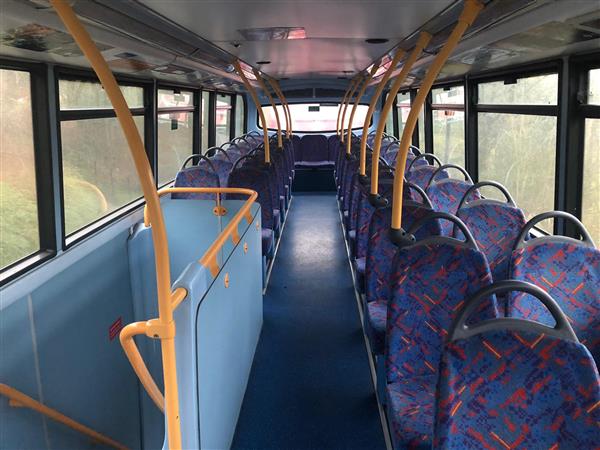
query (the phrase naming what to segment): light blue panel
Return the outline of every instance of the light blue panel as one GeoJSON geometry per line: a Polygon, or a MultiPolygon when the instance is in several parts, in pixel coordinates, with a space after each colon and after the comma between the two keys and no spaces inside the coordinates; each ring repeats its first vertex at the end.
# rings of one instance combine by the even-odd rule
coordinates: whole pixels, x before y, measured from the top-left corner
{"type": "MultiPolygon", "coordinates": [[[[37,335],[42,385],[46,404],[82,423],[132,448],[140,448],[139,396],[137,379],[121,348],[118,337],[109,341],[109,327],[120,317],[125,325],[133,320],[132,303],[126,240],[127,234],[123,233],[86,256],[75,264],[58,274],[47,283],[32,293],[33,307],[37,335]]],[[[63,426],[48,423],[49,436],[52,448],[98,448],[88,438],[74,434],[63,426]]]]}
{"type": "MultiPolygon", "coordinates": [[[[0,303],[0,382],[16,389],[39,401],[36,377],[35,358],[30,323],[28,305],[28,299],[24,297],[6,306],[0,303]]],[[[43,420],[39,414],[28,409],[9,407],[6,397],[0,397],[0,449],[23,449],[46,448],[46,441],[44,433],[43,420]]]]}

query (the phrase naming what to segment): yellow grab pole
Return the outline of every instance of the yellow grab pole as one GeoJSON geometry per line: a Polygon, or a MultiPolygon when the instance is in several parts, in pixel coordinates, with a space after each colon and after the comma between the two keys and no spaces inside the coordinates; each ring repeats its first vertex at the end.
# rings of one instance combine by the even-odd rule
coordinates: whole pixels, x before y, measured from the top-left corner
{"type": "Polygon", "coordinates": [[[275,80],[267,76],[267,80],[278,98],[280,102],[284,116],[286,124],[286,136],[289,138],[291,134],[290,125],[290,119],[288,115],[288,111],[285,105],[285,100],[282,93],[279,89],[277,84],[275,80]]]}
{"type": "MultiPolygon", "coordinates": [[[[381,150],[381,146],[386,120],[393,106],[396,95],[419,56],[432,37],[429,33],[422,32],[414,48],[405,62],[400,73],[396,76],[389,92],[384,106],[380,115],[373,146],[373,153],[372,157],[373,161],[378,161],[381,150]]],[[[378,176],[379,164],[372,164],[371,171],[371,195],[375,197],[378,193],[378,176]]]]}
{"type": "Polygon", "coordinates": [[[365,78],[364,82],[357,94],[357,96],[352,108],[347,129],[347,134],[348,138],[346,142],[346,153],[349,154],[351,153],[351,141],[352,125],[355,114],[361,99],[365,92],[368,86],[368,84],[378,69],[380,64],[373,64],[373,67],[365,78]]]}
{"type": "Polygon", "coordinates": [[[270,164],[270,152],[268,130],[266,120],[262,108],[255,90],[248,80],[242,69],[238,60],[235,60],[233,64],[249,94],[250,94],[258,112],[263,130],[263,140],[265,148],[265,163],[270,164]]]}
{"type": "Polygon", "coordinates": [[[276,80],[273,80],[274,85],[275,85],[284,104],[284,106],[287,112],[289,120],[289,123],[288,138],[291,138],[293,133],[293,129],[291,111],[289,107],[289,104],[284,94],[283,93],[279,84],[276,80]]]}
{"type": "Polygon", "coordinates": [[[344,141],[345,120],[347,109],[357,89],[363,80],[364,78],[362,73],[358,75],[357,80],[349,94],[343,109],[340,126],[341,127],[340,132],[341,132],[340,139],[343,144],[344,141]]]}
{"type": "Polygon", "coordinates": [[[165,408],[167,416],[168,444],[171,449],[181,449],[181,438],[177,378],[176,377],[175,328],[171,303],[169,255],[167,236],[159,199],[156,191],[154,178],[146,154],[143,142],[132,117],[131,113],[111,70],[91,38],[66,0],[50,0],[52,5],[73,38],[91,64],[111,102],[128,144],[136,169],[145,199],[152,226],[152,233],[155,255],[156,276],[159,317],[155,329],[155,334],[161,341],[165,391],[165,408]]]}
{"type": "Polygon", "coordinates": [[[261,75],[259,71],[253,68],[253,72],[258,82],[268,99],[273,109],[275,115],[277,127],[278,148],[283,148],[282,135],[282,131],[281,124],[278,111],[277,111],[275,103],[272,96],[263,80],[261,75]]]}
{"type": "Polygon", "coordinates": [[[380,97],[384,89],[400,59],[405,53],[405,51],[398,48],[390,64],[371,99],[363,127],[363,130],[361,138],[360,165],[359,173],[362,177],[366,175],[366,148],[367,144],[368,130],[371,120],[380,97]]]}
{"type": "Polygon", "coordinates": [[[392,230],[401,230],[401,219],[403,188],[403,181],[406,162],[412,135],[417,122],[417,118],[432,86],[439,73],[449,56],[460,40],[468,28],[469,28],[484,6],[479,0],[465,0],[464,8],[458,20],[456,25],[445,44],[435,58],[428,71],[419,89],[403,131],[400,147],[397,158],[395,172],[392,211],[392,230]]]}
{"type": "Polygon", "coordinates": [[[355,86],[359,79],[358,74],[356,77],[352,78],[346,91],[339,106],[338,112],[336,132],[339,137],[341,138],[342,129],[344,128],[342,121],[342,112],[343,112],[350,94],[350,92],[353,92],[355,86]]]}

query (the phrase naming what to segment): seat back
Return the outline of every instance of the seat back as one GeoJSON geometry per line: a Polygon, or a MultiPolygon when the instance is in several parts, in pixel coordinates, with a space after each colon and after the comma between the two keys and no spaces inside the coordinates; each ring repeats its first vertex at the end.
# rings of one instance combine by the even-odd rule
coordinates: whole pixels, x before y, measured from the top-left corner
{"type": "Polygon", "coordinates": [[[333,162],[337,162],[340,148],[340,142],[338,137],[335,133],[334,135],[330,135],[327,139],[328,143],[328,160],[333,162]]]}
{"type": "Polygon", "coordinates": [[[566,318],[548,294],[528,283],[505,281],[494,285],[480,292],[467,302],[450,332],[450,338],[444,349],[438,386],[434,432],[434,449],[506,448],[583,449],[597,448],[600,436],[598,426],[600,419],[600,379],[594,363],[587,349],[578,342],[566,318]],[[469,314],[481,299],[493,295],[504,295],[515,289],[525,292],[545,308],[552,307],[554,320],[561,325],[555,329],[519,319],[500,319],[472,327],[464,326],[469,314]]]}
{"type": "MultiPolygon", "coordinates": [[[[557,211],[538,215],[529,221],[522,231],[512,256],[511,278],[530,282],[538,286],[550,294],[568,317],[581,343],[589,349],[596,362],[600,362],[600,250],[596,249],[594,243],[582,223],[569,214],[557,211]],[[562,218],[574,222],[584,239],[582,241],[562,236],[543,236],[525,240],[533,226],[543,220],[555,217],[562,218]]],[[[507,315],[511,317],[519,317],[551,325],[553,318],[531,295],[517,293],[507,298],[507,315]]]]}
{"type": "Polygon", "coordinates": [[[498,183],[489,181],[484,181],[475,184],[468,189],[459,204],[457,215],[468,227],[479,247],[486,256],[494,281],[498,281],[508,279],[511,254],[520,233],[525,224],[525,217],[523,211],[517,207],[514,201],[506,189],[498,183]],[[508,201],[504,202],[482,198],[469,202],[472,191],[476,191],[485,186],[493,186],[502,192],[508,201]]]}
{"type": "MultiPolygon", "coordinates": [[[[485,257],[480,251],[466,227],[457,217],[444,213],[434,212],[414,223],[408,231],[409,236],[428,223],[446,220],[460,227],[466,237],[466,242],[443,236],[429,237],[403,247],[398,250],[391,272],[386,334],[385,364],[387,382],[395,382],[405,377],[437,375],[444,341],[457,312],[463,302],[481,288],[491,284],[492,279],[485,257]]],[[[497,301],[492,296],[476,316],[482,320],[498,317],[497,301]]]]}
{"type": "Polygon", "coordinates": [[[300,155],[296,154],[296,161],[319,162],[325,162],[329,160],[329,151],[327,138],[323,135],[307,134],[300,139],[300,155]]]}
{"type": "MultiPolygon", "coordinates": [[[[274,210],[271,191],[271,186],[268,179],[262,171],[255,168],[245,166],[234,169],[229,176],[228,187],[246,188],[256,191],[258,195],[257,201],[261,206],[261,215],[262,227],[271,229],[275,228],[273,213],[274,210]]],[[[245,199],[245,196],[237,194],[227,194],[227,199],[245,199]]]]}
{"type": "MultiPolygon", "coordinates": [[[[398,248],[390,239],[389,232],[391,225],[391,206],[374,210],[369,227],[369,234],[365,266],[365,294],[367,302],[390,299],[389,285],[389,279],[394,257],[398,248]]],[[[404,200],[402,210],[402,220],[403,228],[408,228],[416,221],[431,213],[431,209],[421,204],[404,200]]],[[[436,221],[431,221],[417,231],[417,237],[422,238],[433,235],[437,236],[441,234],[440,224],[436,221]]]]}
{"type": "MultiPolygon", "coordinates": [[[[221,186],[219,177],[217,173],[207,165],[197,165],[180,170],[177,174],[174,183],[174,187],[215,187],[217,188],[221,186]]],[[[204,193],[178,193],[176,194],[172,194],[172,198],[177,199],[208,199],[212,200],[216,198],[216,194],[204,193]]]]}

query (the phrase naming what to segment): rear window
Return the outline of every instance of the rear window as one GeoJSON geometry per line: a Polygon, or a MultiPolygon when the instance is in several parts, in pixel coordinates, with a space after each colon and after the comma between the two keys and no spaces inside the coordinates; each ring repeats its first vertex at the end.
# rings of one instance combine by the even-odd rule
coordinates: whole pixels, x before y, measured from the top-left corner
{"type": "MultiPolygon", "coordinates": [[[[327,132],[335,132],[338,118],[339,104],[298,103],[289,105],[292,119],[292,130],[295,132],[305,133],[316,132],[320,133],[327,132]]],[[[368,105],[358,105],[353,119],[352,128],[357,129],[362,128],[367,114],[368,105]]],[[[263,106],[268,129],[273,130],[277,130],[277,124],[274,111],[272,106],[263,106]]],[[[276,105],[282,128],[285,128],[285,121],[282,106],[276,105]]],[[[345,127],[347,128],[351,113],[352,105],[347,108],[345,120],[345,127]]],[[[259,120],[258,126],[262,129],[262,125],[259,120]]]]}

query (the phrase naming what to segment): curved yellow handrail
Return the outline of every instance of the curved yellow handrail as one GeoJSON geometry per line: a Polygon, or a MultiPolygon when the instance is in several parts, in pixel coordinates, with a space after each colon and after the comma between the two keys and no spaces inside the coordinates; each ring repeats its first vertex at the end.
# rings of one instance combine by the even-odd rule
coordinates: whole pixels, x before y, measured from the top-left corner
{"type": "Polygon", "coordinates": [[[366,150],[369,126],[380,97],[388,81],[402,56],[405,56],[405,51],[399,48],[398,48],[388,68],[380,81],[370,102],[366,117],[363,126],[363,130],[361,138],[360,161],[359,174],[363,176],[366,175],[366,150]]]}
{"type": "Polygon", "coordinates": [[[273,79],[272,80],[275,89],[282,101],[284,106],[284,108],[287,112],[288,117],[289,121],[288,138],[291,138],[293,133],[293,129],[291,111],[289,107],[289,103],[288,103],[286,98],[277,80],[273,79]]]}
{"type": "Polygon", "coordinates": [[[265,163],[270,164],[270,151],[268,131],[267,125],[264,113],[256,92],[244,73],[238,60],[235,60],[233,65],[241,79],[246,89],[250,95],[255,105],[260,118],[261,123],[263,130],[263,139],[265,150],[265,163]]]}
{"type": "MultiPolygon", "coordinates": [[[[428,33],[422,32],[419,37],[418,41],[405,62],[400,73],[395,78],[379,118],[379,121],[373,145],[373,153],[372,157],[373,161],[378,161],[380,156],[381,146],[386,120],[393,106],[395,98],[412,67],[425,47],[429,42],[432,36],[428,33]]],[[[379,164],[372,164],[371,171],[371,194],[375,196],[378,192],[378,178],[379,164]]]]}
{"type": "Polygon", "coordinates": [[[8,398],[10,406],[17,407],[25,407],[44,415],[51,419],[88,436],[99,443],[121,450],[129,450],[126,446],[108,437],[103,435],[86,426],[79,423],[59,412],[26,395],[19,391],[5,384],[0,384],[0,394],[8,398]]]}
{"type": "Polygon", "coordinates": [[[344,142],[345,120],[347,109],[356,91],[361,84],[364,78],[364,76],[362,73],[357,76],[357,81],[350,92],[347,99],[342,113],[341,122],[340,139],[343,144],[344,142]]]}
{"type": "Polygon", "coordinates": [[[349,155],[351,152],[351,142],[352,126],[354,117],[360,101],[366,90],[370,81],[373,77],[379,67],[379,63],[373,64],[373,66],[368,74],[365,79],[361,87],[358,92],[350,114],[349,121],[347,129],[347,134],[348,138],[346,142],[346,153],[349,155]]]}
{"type": "Polygon", "coordinates": [[[395,171],[392,212],[392,229],[398,230],[401,228],[402,210],[403,182],[404,174],[407,157],[413,132],[417,122],[417,118],[428,94],[441,69],[467,29],[469,28],[484,6],[479,0],[465,0],[464,8],[452,32],[444,45],[433,61],[418,91],[403,131],[400,147],[397,157],[395,171]]]}
{"type": "Polygon", "coordinates": [[[159,321],[162,328],[160,336],[163,365],[169,449],[181,449],[181,440],[178,389],[176,374],[176,358],[174,338],[175,327],[171,305],[170,272],[168,245],[164,221],[152,171],[146,155],[145,148],[125,99],[107,63],[67,1],[63,0],[49,0],[67,29],[94,69],[114,109],[129,147],[137,172],[152,223],[152,236],[154,244],[159,321]]]}
{"type": "Polygon", "coordinates": [[[276,107],[275,103],[271,94],[267,88],[261,75],[259,71],[253,68],[253,72],[261,88],[267,97],[273,109],[276,118],[277,130],[278,148],[283,148],[282,135],[282,129],[279,114],[276,107]]]}
{"type": "Polygon", "coordinates": [[[280,102],[284,116],[286,124],[286,136],[289,138],[291,135],[291,117],[288,116],[288,109],[285,104],[286,102],[284,97],[277,83],[273,78],[267,77],[267,80],[278,98],[280,102]]]}
{"type": "Polygon", "coordinates": [[[336,124],[336,134],[341,137],[341,131],[343,127],[343,124],[341,124],[341,120],[342,112],[347,101],[348,97],[350,93],[354,88],[355,84],[358,80],[358,75],[351,79],[349,84],[339,105],[336,124]]]}

